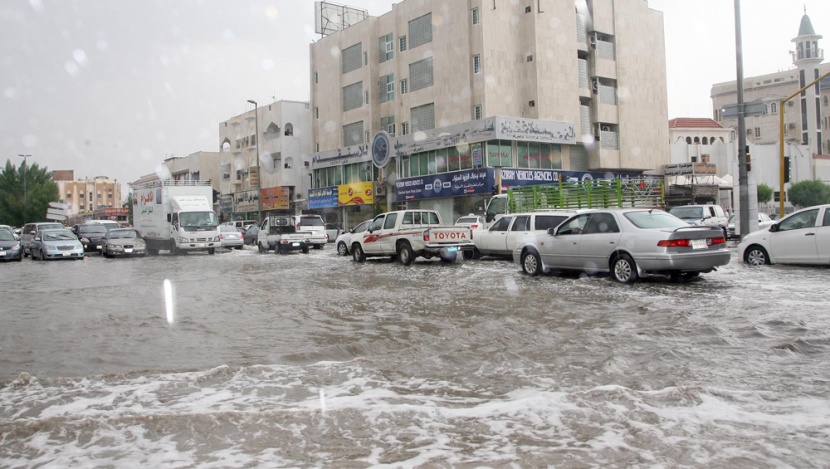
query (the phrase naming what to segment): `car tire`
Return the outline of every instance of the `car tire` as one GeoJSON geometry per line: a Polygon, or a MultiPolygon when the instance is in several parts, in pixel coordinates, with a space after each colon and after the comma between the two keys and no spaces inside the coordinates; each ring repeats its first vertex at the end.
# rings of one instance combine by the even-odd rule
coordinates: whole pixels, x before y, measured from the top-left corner
{"type": "Polygon", "coordinates": [[[302,253],[305,254],[309,254],[310,251],[308,246],[303,246],[301,250],[302,253]]]}
{"type": "Polygon", "coordinates": [[[401,264],[407,266],[411,265],[413,262],[415,257],[414,252],[408,242],[403,242],[399,247],[397,252],[398,254],[398,258],[401,264]]]}
{"type": "Polygon", "coordinates": [[[770,264],[769,256],[767,252],[763,247],[756,245],[752,245],[745,251],[744,256],[744,262],[750,265],[755,266],[766,265],[770,264]]]}
{"type": "Polygon", "coordinates": [[[352,246],[352,254],[353,260],[359,263],[365,262],[366,258],[365,254],[361,246],[357,243],[352,246]]]}
{"type": "Polygon", "coordinates": [[[243,247],[241,244],[240,246],[236,246],[235,249],[238,250],[242,250],[243,248],[243,247]]]}
{"type": "Polygon", "coordinates": [[[463,251],[463,259],[466,260],[471,260],[475,258],[475,255],[474,250],[467,250],[463,251]]]}
{"type": "Polygon", "coordinates": [[[636,265],[632,258],[627,254],[621,254],[614,262],[611,271],[613,277],[618,283],[628,284],[636,282],[639,278],[636,265]]]}
{"type": "Polygon", "coordinates": [[[528,275],[533,276],[537,276],[541,271],[541,260],[537,252],[529,251],[522,254],[521,259],[521,264],[523,272],[528,275]]]}
{"type": "Polygon", "coordinates": [[[337,248],[338,255],[343,256],[349,255],[348,254],[348,248],[345,243],[341,241],[342,242],[338,243],[337,248]]]}

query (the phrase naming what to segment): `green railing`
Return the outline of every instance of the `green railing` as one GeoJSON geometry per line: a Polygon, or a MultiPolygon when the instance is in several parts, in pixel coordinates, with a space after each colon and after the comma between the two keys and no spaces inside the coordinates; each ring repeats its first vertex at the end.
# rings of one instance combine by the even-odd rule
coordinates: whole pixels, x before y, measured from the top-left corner
{"type": "Polygon", "coordinates": [[[664,207],[663,177],[645,177],[639,178],[604,180],[589,180],[574,182],[560,182],[550,185],[520,186],[508,190],[509,209],[511,213],[544,209],[576,209],[622,207],[664,207]]]}

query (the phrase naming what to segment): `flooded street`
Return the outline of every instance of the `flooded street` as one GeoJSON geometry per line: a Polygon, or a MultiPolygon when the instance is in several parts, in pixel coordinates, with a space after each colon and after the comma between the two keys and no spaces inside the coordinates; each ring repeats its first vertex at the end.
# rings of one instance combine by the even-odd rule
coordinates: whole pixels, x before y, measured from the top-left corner
{"type": "Polygon", "coordinates": [[[531,467],[826,467],[830,451],[830,318],[826,304],[829,269],[779,266],[752,269],[735,259],[722,269],[685,284],[657,278],[622,286],[605,277],[527,276],[509,261],[487,259],[449,264],[419,260],[410,268],[375,258],[360,265],[329,247],[309,254],[261,255],[254,250],[116,260],[93,257],[80,261],[6,263],[0,266],[4,293],[0,331],[0,467],[370,467],[531,467]],[[174,307],[169,322],[162,291],[165,278],[171,281],[174,307]]]}

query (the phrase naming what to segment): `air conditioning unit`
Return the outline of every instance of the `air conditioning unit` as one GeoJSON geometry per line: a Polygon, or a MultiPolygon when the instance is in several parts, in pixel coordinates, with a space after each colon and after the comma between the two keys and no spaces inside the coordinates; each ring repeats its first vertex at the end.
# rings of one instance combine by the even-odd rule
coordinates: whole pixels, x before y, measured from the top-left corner
{"type": "Polygon", "coordinates": [[[598,88],[599,90],[600,83],[598,78],[595,78],[592,82],[592,89],[594,93],[598,93],[598,88]]]}
{"type": "Polygon", "coordinates": [[[297,193],[295,196],[295,200],[303,200],[304,196],[302,193],[297,193]]]}
{"type": "Polygon", "coordinates": [[[611,130],[609,126],[602,126],[601,129],[601,131],[606,132],[610,132],[611,130]]]}
{"type": "Polygon", "coordinates": [[[588,40],[592,48],[596,48],[596,44],[597,40],[596,33],[594,33],[589,35],[588,40]]]}

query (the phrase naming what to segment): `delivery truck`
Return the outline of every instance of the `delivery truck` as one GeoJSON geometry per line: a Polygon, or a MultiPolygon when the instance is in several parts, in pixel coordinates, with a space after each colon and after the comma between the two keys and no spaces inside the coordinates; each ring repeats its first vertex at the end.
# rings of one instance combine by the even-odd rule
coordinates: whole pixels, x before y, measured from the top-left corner
{"type": "Polygon", "coordinates": [[[153,255],[164,249],[174,255],[194,251],[205,251],[210,254],[214,254],[216,248],[221,246],[218,228],[218,220],[213,208],[213,191],[209,181],[187,180],[154,180],[131,183],[134,227],[139,230],[147,245],[147,253],[153,255]]]}

